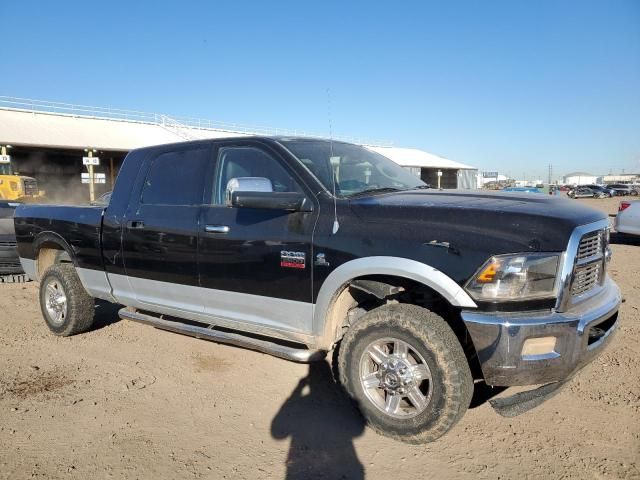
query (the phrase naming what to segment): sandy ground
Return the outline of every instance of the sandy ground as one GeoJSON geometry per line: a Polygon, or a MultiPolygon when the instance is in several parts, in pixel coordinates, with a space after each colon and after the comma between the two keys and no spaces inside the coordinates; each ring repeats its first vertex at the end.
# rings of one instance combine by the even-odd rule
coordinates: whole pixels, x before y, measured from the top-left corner
{"type": "MultiPolygon", "coordinates": [[[[561,393],[536,409],[513,419],[499,417],[486,402],[470,409],[456,428],[436,443],[411,447],[379,436],[363,426],[361,419],[332,383],[325,362],[312,367],[291,363],[258,353],[199,340],[117,320],[116,310],[108,305],[98,305],[99,326],[92,332],[71,338],[56,338],[49,333],[39,313],[36,284],[0,286],[0,479],[39,478],[285,478],[362,478],[425,478],[640,478],[640,245],[616,244],[610,271],[625,295],[617,338],[608,351],[581,372],[561,393]]],[[[617,200],[585,201],[606,211],[614,211],[617,200]]]]}

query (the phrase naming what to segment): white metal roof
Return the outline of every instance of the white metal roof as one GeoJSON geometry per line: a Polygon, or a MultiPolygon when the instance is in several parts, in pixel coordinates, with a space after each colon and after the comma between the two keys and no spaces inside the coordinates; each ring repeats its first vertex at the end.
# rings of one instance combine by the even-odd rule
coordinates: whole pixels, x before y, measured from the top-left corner
{"type": "Polygon", "coordinates": [[[595,176],[597,176],[590,173],[582,172],[573,172],[565,174],[565,177],[579,176],[583,176],[588,177],[595,176]]]}
{"type": "Polygon", "coordinates": [[[90,147],[106,150],[128,151],[135,148],[202,138],[215,138],[237,136],[242,134],[210,129],[194,129],[173,124],[161,125],[131,121],[95,118],[58,114],[0,109],[0,144],[27,145],[67,148],[81,148],[90,147]]]}
{"type": "Polygon", "coordinates": [[[398,164],[404,167],[436,168],[447,169],[471,169],[475,170],[477,168],[464,164],[417,149],[410,148],[388,147],[367,146],[367,148],[383,155],[398,164]]]}
{"type": "MultiPolygon", "coordinates": [[[[180,140],[199,138],[210,138],[249,135],[257,135],[276,136],[280,135],[313,137],[322,138],[324,135],[297,129],[286,129],[274,127],[224,122],[202,118],[181,117],[179,118],[162,114],[108,107],[101,107],[33,99],[4,96],[0,95],[0,110],[5,110],[38,114],[48,114],[79,119],[115,121],[140,124],[161,128],[177,135],[180,140]]],[[[387,141],[374,141],[357,137],[348,137],[334,136],[334,140],[340,140],[362,145],[392,145],[387,141]]]]}
{"type": "MultiPolygon", "coordinates": [[[[248,135],[274,135],[283,134],[304,136],[305,132],[288,131],[263,127],[252,127],[234,124],[227,124],[200,119],[173,119],[165,115],[100,107],[96,107],[0,96],[0,144],[82,149],[89,147],[104,150],[127,151],[135,148],[198,139],[234,137],[248,135]]],[[[450,160],[418,149],[383,146],[374,146],[364,139],[344,138],[343,140],[366,145],[370,149],[383,155],[402,166],[451,169],[476,169],[474,167],[450,160]]]]}

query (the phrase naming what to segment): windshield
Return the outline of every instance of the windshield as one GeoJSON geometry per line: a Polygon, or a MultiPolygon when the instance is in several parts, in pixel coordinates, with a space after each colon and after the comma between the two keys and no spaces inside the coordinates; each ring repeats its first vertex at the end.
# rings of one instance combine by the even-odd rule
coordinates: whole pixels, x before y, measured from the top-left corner
{"type": "Polygon", "coordinates": [[[295,139],[279,141],[285,147],[304,164],[307,169],[317,177],[329,192],[333,192],[332,172],[335,179],[335,188],[336,196],[343,198],[368,192],[404,190],[428,186],[407,170],[385,157],[363,147],[347,143],[318,140],[295,139]]]}
{"type": "Polygon", "coordinates": [[[0,175],[12,175],[12,171],[11,166],[10,164],[0,164],[0,175]]]}

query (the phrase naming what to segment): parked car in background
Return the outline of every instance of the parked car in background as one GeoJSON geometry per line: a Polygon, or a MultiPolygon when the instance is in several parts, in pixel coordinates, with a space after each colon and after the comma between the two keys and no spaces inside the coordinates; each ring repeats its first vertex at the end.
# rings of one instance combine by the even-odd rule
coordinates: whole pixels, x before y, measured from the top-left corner
{"type": "Polygon", "coordinates": [[[582,186],[574,187],[567,192],[567,196],[573,199],[578,198],[604,198],[605,194],[602,192],[594,190],[588,187],[582,186]]]}
{"type": "Polygon", "coordinates": [[[593,184],[589,184],[587,185],[583,185],[588,188],[589,188],[595,192],[599,192],[603,193],[605,197],[612,197],[616,195],[616,191],[614,189],[606,187],[601,185],[593,184]]]}
{"type": "Polygon", "coordinates": [[[544,193],[539,188],[535,187],[508,187],[503,189],[504,192],[510,192],[529,193],[544,193]]]}
{"type": "Polygon", "coordinates": [[[26,278],[23,271],[16,246],[16,241],[13,216],[18,203],[0,200],[0,283],[15,282],[25,281],[26,278]]]}
{"type": "Polygon", "coordinates": [[[620,233],[635,235],[640,235],[640,200],[636,200],[632,201],[622,201],[620,202],[617,215],[615,219],[615,230],[620,233]]]}
{"type": "Polygon", "coordinates": [[[622,184],[611,184],[606,187],[615,191],[616,195],[621,196],[626,196],[631,195],[636,196],[638,195],[638,191],[630,186],[632,185],[622,184]]]}

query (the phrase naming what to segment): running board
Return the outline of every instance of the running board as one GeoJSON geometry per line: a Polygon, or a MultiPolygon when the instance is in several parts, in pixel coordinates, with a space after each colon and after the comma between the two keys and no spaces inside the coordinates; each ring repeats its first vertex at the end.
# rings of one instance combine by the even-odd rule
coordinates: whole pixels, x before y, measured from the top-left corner
{"type": "Polygon", "coordinates": [[[327,353],[323,350],[312,350],[289,347],[265,340],[258,339],[235,333],[226,332],[180,322],[167,320],[153,316],[128,310],[124,308],[119,311],[120,318],[153,326],[160,329],[191,336],[196,338],[210,340],[217,342],[241,347],[257,351],[295,362],[306,363],[323,360],[327,353]]]}

